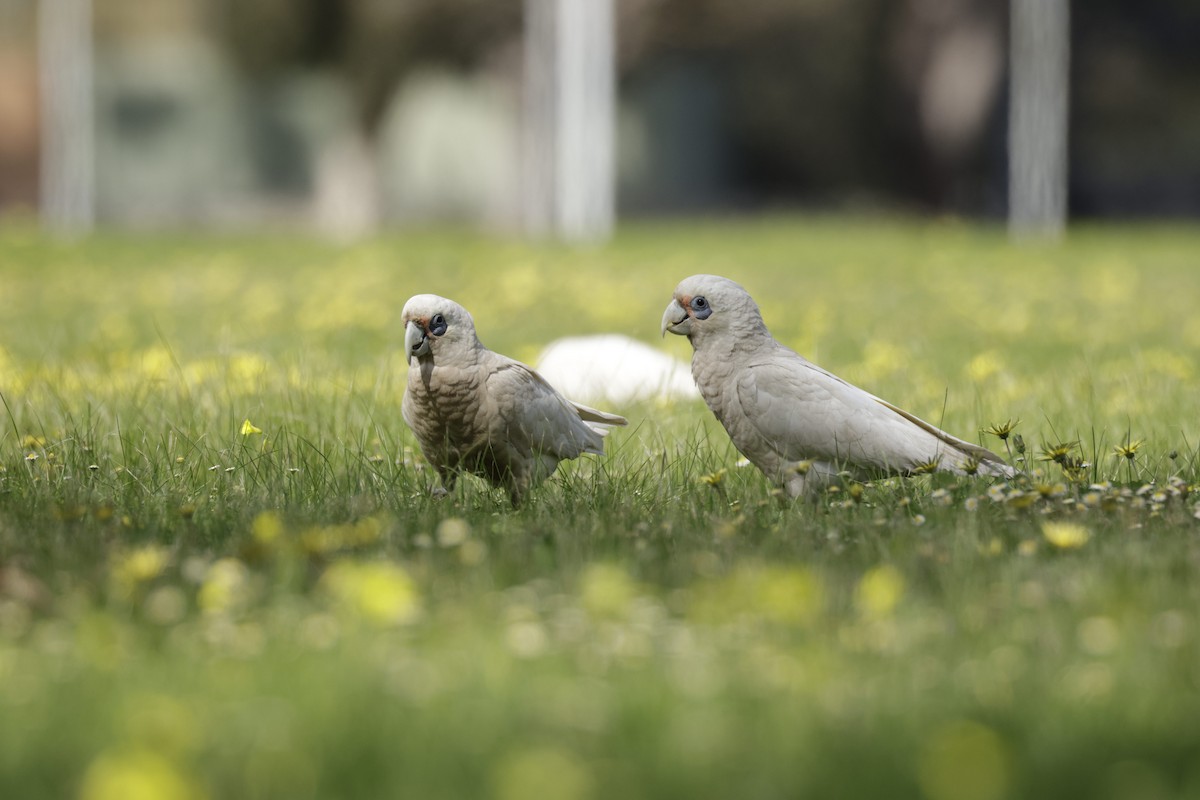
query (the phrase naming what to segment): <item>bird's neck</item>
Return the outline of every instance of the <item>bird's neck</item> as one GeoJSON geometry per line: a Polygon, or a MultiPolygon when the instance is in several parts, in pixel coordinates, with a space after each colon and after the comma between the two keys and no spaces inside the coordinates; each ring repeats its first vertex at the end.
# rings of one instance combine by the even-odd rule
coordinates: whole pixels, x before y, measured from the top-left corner
{"type": "Polygon", "coordinates": [[[773,338],[764,327],[736,332],[732,335],[712,336],[690,335],[689,339],[693,346],[695,355],[707,359],[732,359],[741,355],[757,351],[766,343],[773,342],[773,338]]]}
{"type": "Polygon", "coordinates": [[[430,353],[416,358],[416,363],[410,366],[411,373],[420,376],[421,381],[427,388],[435,378],[439,381],[457,381],[463,375],[474,375],[480,366],[483,356],[487,351],[480,348],[465,348],[451,357],[444,353],[440,358],[430,353]]]}

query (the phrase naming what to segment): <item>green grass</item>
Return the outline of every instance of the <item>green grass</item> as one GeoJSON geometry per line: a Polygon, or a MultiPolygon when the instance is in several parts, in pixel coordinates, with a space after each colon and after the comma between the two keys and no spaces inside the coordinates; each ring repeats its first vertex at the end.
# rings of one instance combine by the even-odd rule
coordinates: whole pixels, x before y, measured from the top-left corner
{"type": "MultiPolygon", "coordinates": [[[[580,251],[518,244],[455,231],[393,236],[346,248],[287,235],[246,238],[102,236],[76,244],[52,243],[15,224],[0,231],[0,797],[353,797],[496,798],[715,797],[1200,797],[1200,524],[1194,516],[1200,424],[1194,390],[1200,353],[1200,230],[1179,226],[1081,228],[1061,247],[1012,247],[998,230],[956,224],[784,218],[629,227],[608,247],[580,251]],[[658,344],[658,321],[677,281],[698,271],[735,277],[758,297],[774,334],[827,368],[960,435],[1006,452],[980,429],[1013,418],[1026,444],[1025,476],[1009,485],[936,476],[843,487],[813,503],[781,503],[700,404],[617,408],[632,424],[610,436],[608,457],[569,464],[514,512],[503,493],[471,480],[439,502],[399,411],[405,376],[398,311],[412,293],[439,292],[468,306],[487,345],[530,362],[556,336],[616,330],[658,344]],[[1037,459],[1044,448],[1075,440],[1076,473],[1037,459]],[[1133,460],[1113,456],[1113,446],[1142,440],[1133,460]]],[[[660,344],[685,359],[686,341],[660,344]]]]}

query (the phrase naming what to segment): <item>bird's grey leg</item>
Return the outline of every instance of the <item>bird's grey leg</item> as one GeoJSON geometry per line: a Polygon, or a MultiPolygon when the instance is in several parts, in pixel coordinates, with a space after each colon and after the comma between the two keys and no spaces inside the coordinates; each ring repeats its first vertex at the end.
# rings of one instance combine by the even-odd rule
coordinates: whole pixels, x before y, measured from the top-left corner
{"type": "Polygon", "coordinates": [[[785,468],[781,481],[784,489],[791,498],[803,497],[815,502],[821,496],[821,491],[839,479],[835,465],[821,461],[803,461],[791,465],[785,468]]]}
{"type": "Polygon", "coordinates": [[[431,496],[436,499],[440,499],[449,495],[454,488],[456,481],[456,474],[451,470],[447,469],[445,470],[439,470],[439,474],[441,485],[431,488],[431,496]]]}
{"type": "Polygon", "coordinates": [[[807,480],[806,476],[794,470],[789,470],[785,476],[783,482],[783,487],[790,498],[794,499],[808,494],[813,497],[815,493],[807,480]]]}
{"type": "Polygon", "coordinates": [[[508,481],[509,494],[512,507],[515,509],[522,505],[531,485],[530,476],[526,473],[510,474],[508,481]]]}

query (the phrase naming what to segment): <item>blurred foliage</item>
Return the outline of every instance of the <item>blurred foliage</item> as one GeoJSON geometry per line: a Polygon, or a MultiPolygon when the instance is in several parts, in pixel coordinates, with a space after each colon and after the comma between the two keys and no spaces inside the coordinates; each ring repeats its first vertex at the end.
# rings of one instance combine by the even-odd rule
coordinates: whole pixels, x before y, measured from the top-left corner
{"type": "MultiPolygon", "coordinates": [[[[626,151],[646,150],[635,171],[647,186],[625,192],[625,212],[821,203],[825,206],[927,208],[999,217],[1006,210],[1006,38],[1008,3],[1001,0],[616,0],[621,90],[627,111],[624,132],[632,120],[643,127],[626,151]]],[[[321,92],[332,83],[339,101],[305,95],[308,111],[341,119],[343,90],[364,132],[376,134],[406,80],[429,68],[488,75],[515,110],[521,71],[522,0],[221,0],[212,4],[198,0],[96,0],[96,26],[101,64],[120,64],[123,50],[162,34],[176,51],[195,38],[214,37],[238,69],[247,137],[268,137],[253,153],[260,171],[289,170],[262,188],[307,186],[311,154],[284,152],[307,134],[287,103],[289,81],[320,77],[321,92]]],[[[1200,53],[1200,5],[1193,0],[1097,1],[1072,4],[1071,209],[1076,216],[1189,215],[1200,213],[1200,53]]],[[[0,199],[11,206],[36,202],[36,100],[33,2],[0,0],[4,69],[0,71],[0,100],[12,122],[0,132],[0,199]]]]}
{"type": "Polygon", "coordinates": [[[379,123],[401,79],[416,65],[432,63],[459,69],[478,66],[492,50],[520,33],[521,7],[519,0],[450,0],[407,0],[391,2],[332,0],[258,0],[254,2],[223,0],[211,10],[216,29],[247,73],[261,80],[291,69],[333,68],[345,76],[357,100],[364,127],[371,131],[379,123]]]}
{"type": "MultiPolygon", "coordinates": [[[[998,215],[1005,209],[1005,66],[1008,4],[1003,0],[853,0],[616,0],[622,84],[630,97],[679,68],[707,86],[704,94],[677,98],[685,118],[715,102],[712,119],[723,160],[717,203],[724,206],[778,202],[899,203],[998,215]]],[[[1200,210],[1194,141],[1200,133],[1200,65],[1193,45],[1200,33],[1200,13],[1190,0],[1159,0],[1134,6],[1114,0],[1073,5],[1072,207],[1083,214],[1191,213],[1200,210]]],[[[368,131],[378,123],[399,83],[415,68],[432,63],[458,69],[502,66],[509,74],[517,70],[522,14],[520,0],[405,0],[401,3],[330,0],[226,2],[210,11],[216,29],[249,74],[261,77],[290,69],[333,68],[347,77],[368,131]]],[[[668,196],[659,202],[687,206],[686,198],[668,196]]]]}

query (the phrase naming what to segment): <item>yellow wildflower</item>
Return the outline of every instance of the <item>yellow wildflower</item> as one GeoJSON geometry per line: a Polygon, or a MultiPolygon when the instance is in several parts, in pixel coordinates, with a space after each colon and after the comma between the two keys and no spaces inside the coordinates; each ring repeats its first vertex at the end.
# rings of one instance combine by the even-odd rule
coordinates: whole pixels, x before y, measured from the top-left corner
{"type": "Polygon", "coordinates": [[[342,608],[353,613],[374,624],[382,625],[411,623],[418,617],[420,610],[420,597],[415,583],[406,571],[398,565],[386,562],[360,563],[348,560],[340,560],[331,565],[322,577],[320,584],[342,608]]]}
{"type": "Polygon", "coordinates": [[[1021,423],[1020,418],[1015,421],[1009,418],[1005,423],[999,424],[994,424],[981,432],[995,436],[1003,441],[1008,439],[1015,427],[1021,423]]]}
{"type": "Polygon", "coordinates": [[[219,615],[230,611],[243,604],[248,598],[250,591],[248,570],[242,562],[234,558],[223,558],[213,563],[208,569],[197,597],[197,603],[204,613],[219,615]]]}
{"type": "Polygon", "coordinates": [[[1138,450],[1143,443],[1143,439],[1131,442],[1127,441],[1125,445],[1116,445],[1113,452],[1114,457],[1123,458],[1132,461],[1136,456],[1138,450]]]}
{"type": "Polygon", "coordinates": [[[147,545],[127,553],[115,563],[112,572],[113,579],[118,590],[126,596],[132,595],[141,584],[148,582],[159,576],[168,564],[168,551],[161,546],[147,545]]]}
{"type": "Polygon", "coordinates": [[[935,456],[924,462],[920,462],[913,465],[910,470],[910,474],[914,475],[929,474],[937,471],[941,458],[940,456],[935,456]]]}
{"type": "Polygon", "coordinates": [[[282,519],[277,511],[265,511],[258,514],[254,519],[251,525],[251,532],[256,542],[265,545],[270,545],[277,541],[283,533],[284,528],[282,519]]]}
{"type": "Polygon", "coordinates": [[[625,615],[637,594],[637,586],[629,574],[621,566],[600,563],[589,566],[581,577],[580,596],[583,607],[595,617],[621,617],[625,615]]]}
{"type": "Polygon", "coordinates": [[[860,579],[856,592],[855,601],[861,613],[868,617],[884,617],[889,616],[901,600],[905,590],[905,580],[896,568],[888,565],[871,569],[860,579]]]}
{"type": "Polygon", "coordinates": [[[137,749],[123,752],[111,752],[102,754],[91,763],[84,775],[79,796],[84,800],[129,800],[133,798],[155,798],[159,800],[199,800],[206,795],[166,757],[147,749],[137,749]]]}
{"type": "Polygon", "coordinates": [[[1076,523],[1047,521],[1042,523],[1042,531],[1045,538],[1050,544],[1060,549],[1075,549],[1083,546],[1091,537],[1090,531],[1083,526],[1076,523]]]}
{"type": "Polygon", "coordinates": [[[1058,444],[1051,446],[1047,445],[1043,445],[1043,451],[1038,457],[1039,461],[1060,463],[1060,465],[1068,462],[1071,453],[1079,446],[1079,442],[1067,442],[1058,444]]]}

